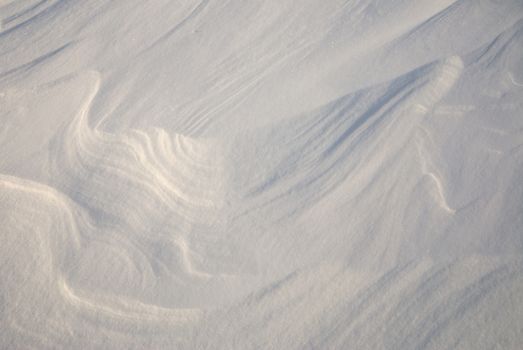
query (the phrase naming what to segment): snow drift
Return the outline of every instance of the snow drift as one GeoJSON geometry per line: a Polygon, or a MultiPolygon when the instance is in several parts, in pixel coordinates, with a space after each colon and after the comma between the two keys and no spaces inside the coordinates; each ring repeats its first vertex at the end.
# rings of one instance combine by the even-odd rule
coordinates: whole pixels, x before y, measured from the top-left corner
{"type": "Polygon", "coordinates": [[[520,1],[458,0],[250,1],[0,0],[0,343],[2,348],[215,349],[519,349],[523,341],[523,5],[520,1]]]}

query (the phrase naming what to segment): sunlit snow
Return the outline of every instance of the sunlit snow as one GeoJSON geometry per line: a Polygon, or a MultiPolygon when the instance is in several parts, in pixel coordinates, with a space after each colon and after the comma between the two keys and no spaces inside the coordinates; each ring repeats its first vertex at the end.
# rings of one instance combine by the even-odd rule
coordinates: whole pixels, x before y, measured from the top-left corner
{"type": "Polygon", "coordinates": [[[523,1],[513,0],[0,0],[0,349],[523,349],[523,1]]]}

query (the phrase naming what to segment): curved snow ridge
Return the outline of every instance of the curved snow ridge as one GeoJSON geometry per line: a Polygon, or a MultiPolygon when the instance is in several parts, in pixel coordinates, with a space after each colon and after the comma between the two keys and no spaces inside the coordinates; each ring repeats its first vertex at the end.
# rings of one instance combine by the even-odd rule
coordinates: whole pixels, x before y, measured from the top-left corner
{"type": "MultiPolygon", "coordinates": [[[[32,181],[9,175],[0,174],[0,195],[2,199],[3,214],[9,212],[15,228],[17,223],[21,224],[22,226],[33,225],[38,229],[37,221],[24,223],[23,221],[18,222],[13,218],[17,217],[24,218],[22,214],[26,211],[34,211],[36,216],[49,216],[50,220],[58,220],[63,229],[56,229],[57,235],[63,235],[62,240],[68,240],[76,248],[80,243],[82,233],[75,220],[83,219],[83,225],[87,225],[86,218],[82,216],[78,210],[73,207],[69,198],[51,187],[32,181]],[[28,206],[24,199],[27,199],[27,203],[34,199],[34,205],[28,206]],[[8,206],[9,201],[14,201],[8,206]],[[40,203],[44,208],[39,208],[40,203]]],[[[60,248],[64,246],[63,242],[57,240],[55,250],[49,252],[52,256],[63,254],[60,248]]],[[[45,235],[39,235],[39,239],[46,239],[45,235]]],[[[57,264],[63,260],[59,258],[57,264]]],[[[7,230],[10,228],[8,224],[7,230]]]]}
{"type": "Polygon", "coordinates": [[[83,277],[96,288],[107,289],[115,293],[119,290],[129,290],[132,298],[141,298],[131,280],[138,281],[149,301],[159,294],[163,295],[165,305],[198,304],[190,294],[193,287],[180,288],[189,281],[197,290],[201,284],[214,284],[216,290],[226,288],[223,279],[228,283],[237,283],[234,271],[242,270],[228,260],[244,251],[231,253],[218,246],[227,240],[217,234],[223,231],[224,173],[220,143],[210,139],[195,139],[177,134],[173,137],[162,129],[132,130],[110,133],[89,125],[89,110],[102,82],[99,73],[88,73],[83,81],[93,88],[75,118],[55,138],[52,145],[52,183],[87,212],[96,226],[91,237],[91,243],[82,253],[82,261],[76,275],[89,274],[89,268],[99,269],[95,263],[114,266],[108,276],[121,268],[121,275],[110,280],[106,277],[83,277]],[[175,288],[177,292],[168,291],[175,288]]]}
{"type": "Polygon", "coordinates": [[[402,154],[414,138],[416,129],[422,119],[448,92],[459,78],[463,69],[463,62],[459,57],[454,56],[414,70],[388,83],[351,94],[332,102],[309,115],[276,125],[256,140],[248,147],[236,144],[235,149],[252,149],[247,158],[256,157],[259,161],[253,176],[241,176],[251,180],[243,186],[244,200],[257,210],[266,207],[278,207],[278,215],[283,216],[298,211],[345,181],[353,183],[351,194],[356,197],[359,193],[364,192],[376,176],[391,162],[402,154]],[[278,203],[289,210],[284,212],[278,203]]]}
{"type": "Polygon", "coordinates": [[[428,149],[425,145],[425,138],[431,138],[427,131],[422,129],[424,131],[417,144],[418,155],[422,174],[427,176],[431,180],[433,184],[433,195],[436,201],[442,209],[446,211],[451,214],[455,214],[457,210],[451,207],[448,202],[446,194],[445,183],[442,178],[437,169],[431,160],[431,157],[428,149]]]}
{"type": "Polygon", "coordinates": [[[146,222],[154,222],[167,212],[189,222],[207,220],[212,220],[212,211],[219,208],[222,190],[219,147],[210,140],[197,140],[181,135],[175,135],[174,140],[163,129],[155,128],[148,130],[131,130],[119,133],[110,133],[89,126],[88,117],[90,105],[99,90],[100,79],[97,78],[91,94],[73,122],[54,140],[54,146],[57,151],[54,161],[54,168],[60,179],[60,186],[65,186],[64,191],[71,194],[74,199],[100,215],[107,216],[117,221],[127,220],[126,225],[136,231],[146,231],[146,222]],[[203,218],[199,210],[207,211],[203,218]]]}
{"type": "MultiPolygon", "coordinates": [[[[431,88],[426,91],[420,99],[420,103],[414,106],[422,112],[426,112],[431,108],[427,106],[434,105],[434,101],[439,101],[451,88],[455,83],[461,74],[464,64],[460,57],[454,56],[443,61],[436,70],[434,75],[430,80],[432,84],[431,88]]],[[[428,176],[432,181],[434,185],[434,192],[435,199],[441,208],[451,214],[456,213],[456,209],[450,207],[447,201],[445,193],[445,186],[443,181],[431,161],[429,152],[423,145],[423,137],[428,137],[427,133],[421,135],[422,140],[417,143],[417,148],[422,174],[428,176]]]]}
{"type": "MultiPolygon", "coordinates": [[[[94,332],[101,327],[106,331],[120,332],[124,338],[132,342],[143,338],[144,332],[153,332],[165,339],[173,340],[172,331],[196,323],[201,317],[202,311],[196,308],[178,307],[164,307],[106,291],[103,286],[90,284],[78,287],[79,281],[93,279],[90,275],[77,272],[80,266],[96,269],[95,264],[110,278],[121,279],[114,271],[123,273],[127,263],[140,264],[139,259],[122,261],[102,259],[88,262],[83,260],[93,243],[104,240],[104,236],[114,234],[99,227],[73,202],[63,194],[48,186],[36,182],[2,174],[0,178],[0,216],[3,220],[0,251],[2,287],[6,290],[19,290],[17,297],[4,300],[2,306],[2,326],[4,330],[4,346],[19,335],[23,337],[25,344],[60,344],[63,339],[63,322],[70,324],[69,333],[82,337],[85,331],[94,332]],[[34,299],[45,305],[53,305],[52,309],[31,307],[34,299]],[[18,250],[18,259],[8,259],[11,250],[18,250]],[[47,326],[43,329],[40,324],[45,321],[47,326]]],[[[111,243],[118,248],[118,255],[133,257],[134,253],[127,248],[124,241],[111,243]]],[[[134,283],[148,273],[145,265],[128,278],[134,283]]],[[[96,245],[99,252],[103,254],[104,245],[96,245]]],[[[146,284],[154,281],[150,277],[145,278],[146,284]]],[[[120,289],[120,293],[129,293],[128,289],[120,289]]]]}

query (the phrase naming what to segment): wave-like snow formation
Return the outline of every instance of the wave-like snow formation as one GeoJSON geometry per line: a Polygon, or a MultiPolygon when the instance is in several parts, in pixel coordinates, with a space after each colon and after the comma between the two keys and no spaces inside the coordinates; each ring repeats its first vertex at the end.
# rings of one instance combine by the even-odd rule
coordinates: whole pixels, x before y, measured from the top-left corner
{"type": "Polygon", "coordinates": [[[0,0],[0,349],[519,349],[523,340],[523,5],[520,1],[458,0],[257,1],[0,0]]]}

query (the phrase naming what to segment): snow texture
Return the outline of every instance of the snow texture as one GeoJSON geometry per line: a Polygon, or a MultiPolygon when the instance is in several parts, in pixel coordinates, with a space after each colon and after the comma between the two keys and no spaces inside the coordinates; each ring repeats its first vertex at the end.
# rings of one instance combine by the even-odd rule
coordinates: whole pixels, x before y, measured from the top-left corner
{"type": "Polygon", "coordinates": [[[523,4],[522,0],[230,0],[0,0],[0,349],[522,349],[523,339],[523,4]]]}

